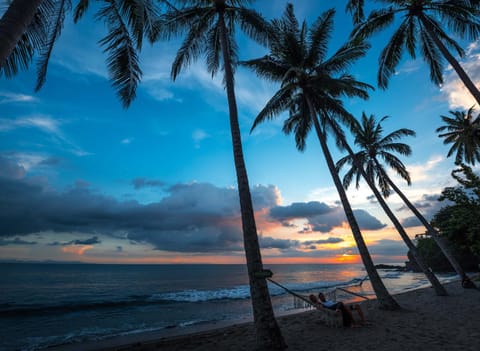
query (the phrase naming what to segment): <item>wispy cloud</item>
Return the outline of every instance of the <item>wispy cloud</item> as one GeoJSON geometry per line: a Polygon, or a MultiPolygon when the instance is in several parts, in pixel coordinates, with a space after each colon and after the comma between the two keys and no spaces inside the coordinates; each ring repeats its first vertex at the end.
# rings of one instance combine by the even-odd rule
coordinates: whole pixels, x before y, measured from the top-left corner
{"type": "MultiPolygon", "coordinates": [[[[477,103],[471,94],[466,88],[456,73],[450,65],[445,72],[444,83],[441,90],[447,97],[449,102],[450,108],[462,108],[467,109],[477,104],[477,103]]],[[[480,46],[478,41],[477,41],[469,45],[464,59],[460,61],[460,64],[466,72],[475,85],[478,87],[480,86],[480,46]]]]}
{"type": "Polygon", "coordinates": [[[60,127],[64,122],[63,120],[55,119],[46,115],[37,114],[35,115],[21,117],[13,119],[4,119],[0,120],[0,132],[7,132],[21,128],[30,128],[35,129],[52,136],[54,140],[65,148],[69,152],[78,156],[85,156],[90,154],[77,146],[65,136],[60,127]]]}
{"type": "Polygon", "coordinates": [[[192,134],[192,138],[194,142],[195,148],[200,148],[200,145],[202,141],[208,138],[210,138],[210,135],[203,130],[201,129],[196,129],[192,134]]]}
{"type": "Polygon", "coordinates": [[[2,91],[0,91],[0,104],[14,103],[19,102],[37,102],[38,100],[36,97],[29,95],[22,94],[18,93],[14,93],[2,91]]]}

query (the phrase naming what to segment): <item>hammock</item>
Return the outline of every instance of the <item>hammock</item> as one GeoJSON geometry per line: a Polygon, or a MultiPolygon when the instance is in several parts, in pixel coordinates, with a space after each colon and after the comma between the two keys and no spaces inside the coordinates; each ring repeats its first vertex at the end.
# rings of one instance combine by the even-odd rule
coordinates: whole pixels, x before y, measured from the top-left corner
{"type": "MultiPolygon", "coordinates": [[[[321,320],[328,326],[339,328],[344,326],[343,321],[342,314],[336,311],[325,308],[319,308],[307,297],[303,295],[297,293],[289,289],[277,282],[273,280],[269,277],[265,278],[270,282],[278,286],[284,290],[288,293],[293,296],[294,308],[299,309],[310,309],[315,308],[319,312],[321,320]]],[[[355,292],[350,291],[344,288],[338,287],[334,287],[336,288],[324,292],[325,297],[329,300],[336,301],[336,291],[340,290],[346,293],[348,293],[364,299],[369,300],[369,298],[365,296],[355,292]]],[[[368,278],[366,277],[355,286],[361,286],[363,282],[368,278]]]]}

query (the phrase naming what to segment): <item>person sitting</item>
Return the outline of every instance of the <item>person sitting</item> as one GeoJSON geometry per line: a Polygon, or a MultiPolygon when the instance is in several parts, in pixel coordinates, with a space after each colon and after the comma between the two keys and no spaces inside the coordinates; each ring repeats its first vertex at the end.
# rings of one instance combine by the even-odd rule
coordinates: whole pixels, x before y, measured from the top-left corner
{"type": "Polygon", "coordinates": [[[361,308],[358,304],[349,305],[348,307],[342,302],[338,302],[330,300],[326,300],[325,295],[320,292],[318,296],[319,303],[324,307],[329,309],[341,311],[344,321],[344,326],[349,326],[351,325],[356,326],[355,319],[353,318],[352,311],[357,311],[360,318],[360,324],[365,326],[366,322],[365,319],[364,314],[361,308]]]}

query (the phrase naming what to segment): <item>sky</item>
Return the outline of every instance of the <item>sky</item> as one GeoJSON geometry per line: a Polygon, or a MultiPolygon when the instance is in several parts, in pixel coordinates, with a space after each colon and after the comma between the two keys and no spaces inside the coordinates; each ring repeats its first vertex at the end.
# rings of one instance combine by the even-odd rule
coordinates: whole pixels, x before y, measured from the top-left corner
{"type": "MultiPolygon", "coordinates": [[[[174,83],[170,78],[171,63],[179,46],[180,40],[145,45],[140,56],[143,75],[135,101],[125,110],[109,83],[104,54],[98,42],[107,32],[103,23],[95,20],[91,9],[77,25],[73,24],[69,15],[51,58],[46,84],[40,92],[34,93],[36,74],[34,66],[12,79],[0,78],[0,261],[63,261],[101,263],[245,263],[226,97],[221,75],[212,79],[201,59],[182,72],[174,83]]],[[[244,68],[238,67],[235,78],[243,147],[264,263],[359,263],[360,259],[317,139],[311,136],[303,153],[297,152],[293,136],[281,133],[283,116],[260,125],[250,134],[251,122],[279,86],[262,80],[244,68]]],[[[446,156],[448,149],[434,130],[442,125],[440,117],[451,110],[468,109],[475,102],[446,64],[444,85],[439,87],[430,82],[428,69],[419,56],[415,61],[405,55],[387,89],[371,91],[369,100],[344,100],[346,108],[358,118],[364,112],[378,117],[390,116],[383,124],[386,133],[402,128],[411,128],[418,135],[402,140],[412,146],[412,156],[402,159],[411,175],[411,187],[390,173],[401,189],[428,219],[445,204],[437,200],[442,188],[455,184],[450,175],[454,161],[446,156]]],[[[406,259],[407,248],[363,183],[358,190],[353,185],[347,192],[373,259],[375,263],[403,263],[406,259]]],[[[352,67],[350,71],[357,79],[375,86],[378,55],[392,32],[386,32],[372,37],[370,52],[352,67]]],[[[346,41],[352,25],[343,2],[336,2],[335,27],[328,47],[332,53],[346,41]]],[[[299,0],[293,2],[297,18],[310,24],[333,3],[299,0]]],[[[480,52],[477,42],[461,42],[468,54],[459,61],[475,82],[480,82],[480,52]]],[[[395,195],[387,201],[412,237],[425,231],[395,195]]],[[[239,57],[245,60],[266,55],[266,49],[239,34],[239,57]]],[[[252,5],[268,19],[280,17],[287,2],[259,0],[252,5]]],[[[345,155],[330,144],[335,161],[345,155]]]]}

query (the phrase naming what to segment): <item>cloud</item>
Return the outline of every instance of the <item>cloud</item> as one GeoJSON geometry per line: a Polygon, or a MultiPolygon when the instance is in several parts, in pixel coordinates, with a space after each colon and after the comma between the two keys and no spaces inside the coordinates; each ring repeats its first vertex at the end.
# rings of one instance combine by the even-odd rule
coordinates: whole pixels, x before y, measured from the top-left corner
{"type": "MultiPolygon", "coordinates": [[[[450,65],[445,72],[444,83],[440,90],[448,97],[449,104],[451,109],[460,108],[467,109],[477,104],[477,103],[471,94],[467,89],[464,84],[459,78],[456,72],[455,72],[450,65]]],[[[480,85],[480,49],[479,42],[477,41],[470,44],[466,52],[466,55],[464,59],[459,61],[460,64],[470,78],[478,88],[480,85]]]]}
{"type": "Polygon", "coordinates": [[[99,240],[98,236],[96,236],[86,239],[79,239],[73,240],[66,242],[61,243],[57,241],[49,244],[51,246],[62,246],[81,245],[91,245],[100,244],[102,240],[99,240]]]}
{"type": "Polygon", "coordinates": [[[78,156],[84,156],[90,154],[77,146],[66,137],[60,127],[63,122],[58,119],[55,119],[49,116],[38,114],[29,116],[21,117],[13,119],[4,119],[0,120],[0,132],[9,132],[16,129],[23,128],[29,128],[38,130],[52,137],[53,141],[61,145],[67,149],[67,151],[78,156]]]}
{"type": "Polygon", "coordinates": [[[6,239],[0,238],[0,246],[17,245],[35,245],[38,243],[34,241],[26,241],[21,239],[17,237],[18,238],[10,239],[6,239]]]}
{"type": "Polygon", "coordinates": [[[36,97],[29,95],[14,93],[2,91],[0,91],[0,104],[4,104],[11,103],[20,102],[24,103],[29,102],[37,102],[38,100],[36,97]]]}
{"type": "Polygon", "coordinates": [[[309,246],[314,245],[333,244],[344,242],[344,239],[336,237],[330,237],[326,239],[312,240],[308,241],[304,241],[303,244],[309,246]]]}
{"type": "MultiPolygon", "coordinates": [[[[305,203],[294,203],[289,206],[278,206],[271,208],[269,215],[273,219],[277,220],[283,223],[296,219],[307,219],[309,226],[302,229],[301,233],[308,233],[312,231],[321,232],[325,233],[330,232],[333,228],[342,226],[347,221],[342,206],[330,206],[324,203],[312,201],[305,203]]],[[[364,210],[356,209],[354,214],[359,224],[362,229],[373,230],[384,228],[386,225],[382,223],[377,219],[364,210]]]]}
{"type": "Polygon", "coordinates": [[[123,144],[127,145],[132,143],[134,139],[135,138],[125,138],[120,141],[123,144]]]}
{"type": "Polygon", "coordinates": [[[192,138],[194,142],[196,148],[199,148],[202,141],[210,137],[210,135],[203,130],[199,129],[196,129],[192,134],[192,138]]]}
{"type": "MultiPolygon", "coordinates": [[[[449,205],[450,201],[438,201],[440,194],[424,194],[420,200],[412,203],[422,214],[429,222],[437,212],[443,207],[449,205]]],[[[412,227],[421,225],[421,223],[416,216],[411,216],[402,220],[402,225],[405,227],[412,227]]],[[[399,210],[407,211],[409,209],[405,206],[402,206],[399,210]]]]}
{"type": "Polygon", "coordinates": [[[375,242],[369,245],[369,250],[372,255],[389,257],[402,256],[406,256],[408,249],[404,242],[399,240],[382,239],[375,242]]]}
{"type": "MultiPolygon", "coordinates": [[[[52,192],[42,185],[20,180],[0,178],[0,235],[6,238],[42,232],[96,234],[86,240],[76,240],[56,244],[64,246],[78,245],[91,246],[100,242],[99,236],[108,236],[151,245],[154,249],[179,252],[206,252],[243,251],[243,241],[237,191],[233,188],[220,188],[207,183],[176,184],[164,190],[168,195],[158,202],[143,205],[135,201],[120,201],[114,198],[96,193],[88,187],[76,186],[64,192],[52,192]]],[[[256,210],[278,204],[278,188],[260,185],[252,188],[252,196],[256,210]]],[[[294,241],[286,241],[263,237],[261,242],[268,247],[283,248],[295,245],[294,241]]]]}
{"type": "Polygon", "coordinates": [[[147,187],[160,187],[160,188],[166,185],[166,183],[162,181],[158,180],[151,180],[144,178],[135,178],[131,182],[136,190],[147,187]]]}
{"type": "Polygon", "coordinates": [[[2,177],[12,179],[21,179],[25,176],[26,172],[26,170],[24,166],[7,157],[5,156],[7,155],[0,154],[0,177],[2,177]]]}
{"type": "Polygon", "coordinates": [[[304,203],[293,203],[288,206],[279,206],[273,207],[270,211],[270,216],[275,219],[282,221],[289,220],[297,218],[306,218],[318,215],[326,214],[333,211],[333,209],[324,203],[322,203],[315,201],[304,203]]]}

